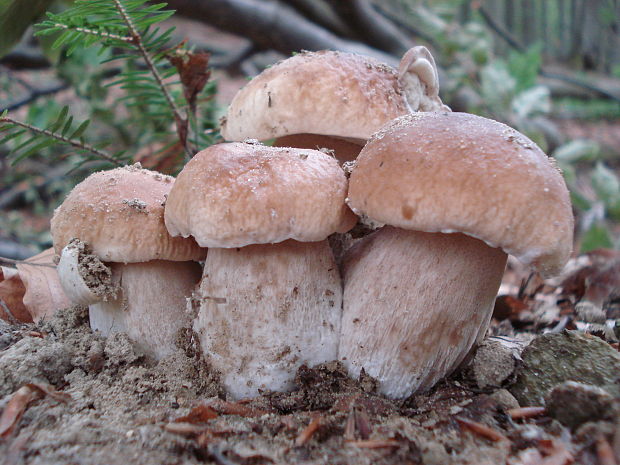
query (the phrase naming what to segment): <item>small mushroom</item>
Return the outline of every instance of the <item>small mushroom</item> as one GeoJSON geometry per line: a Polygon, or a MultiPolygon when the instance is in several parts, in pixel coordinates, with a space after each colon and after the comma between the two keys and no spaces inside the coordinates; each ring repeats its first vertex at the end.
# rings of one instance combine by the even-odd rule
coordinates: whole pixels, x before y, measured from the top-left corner
{"type": "Polygon", "coordinates": [[[477,340],[484,336],[509,253],[547,276],[558,273],[569,258],[572,246],[573,219],[569,195],[561,174],[553,162],[527,137],[500,123],[467,113],[414,113],[396,119],[372,137],[357,159],[350,178],[348,205],[358,214],[387,225],[356,244],[345,258],[342,332],[339,355],[353,376],[363,369],[380,382],[380,391],[390,397],[400,398],[429,388],[456,368],[477,340]]]}
{"type": "Polygon", "coordinates": [[[239,398],[257,395],[259,389],[282,391],[292,388],[295,371],[303,364],[312,365],[336,359],[341,317],[342,287],[339,273],[326,238],[332,232],[350,230],[356,219],[344,202],[347,186],[345,174],[333,158],[319,151],[269,147],[258,144],[231,143],[212,146],[198,153],[183,169],[170,193],[165,210],[166,225],[172,235],[193,236],[200,245],[209,248],[199,289],[194,298],[197,310],[194,328],[198,334],[203,351],[213,367],[221,373],[221,380],[231,397],[239,398]]]}
{"type": "Polygon", "coordinates": [[[391,67],[372,58],[349,53],[330,51],[302,52],[265,70],[237,93],[230,106],[221,128],[225,140],[240,141],[250,138],[265,140],[276,138],[274,145],[313,149],[324,148],[334,150],[336,158],[341,162],[354,160],[370,135],[392,119],[412,111],[446,109],[437,96],[439,87],[434,60],[425,47],[415,47],[404,56],[398,72],[391,67]]]}
{"type": "Polygon", "coordinates": [[[54,214],[50,225],[55,249],[60,258],[58,272],[64,290],[74,303],[89,305],[90,325],[105,334],[124,331],[150,355],[159,358],[173,352],[177,329],[191,324],[190,317],[185,311],[187,298],[200,278],[200,266],[192,260],[204,259],[206,251],[190,239],[172,238],[166,230],[163,217],[165,199],[174,182],[174,178],[143,169],[136,165],[93,174],[74,188],[54,214]]]}

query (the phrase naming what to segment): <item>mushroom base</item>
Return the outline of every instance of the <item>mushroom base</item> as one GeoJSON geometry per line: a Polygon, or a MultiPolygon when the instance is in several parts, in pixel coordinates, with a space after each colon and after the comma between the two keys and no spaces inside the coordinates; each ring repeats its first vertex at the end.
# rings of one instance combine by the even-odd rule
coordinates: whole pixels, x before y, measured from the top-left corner
{"type": "Polygon", "coordinates": [[[234,249],[209,249],[199,292],[195,298],[200,306],[193,328],[198,333],[203,351],[214,368],[221,373],[221,381],[229,394],[236,399],[258,395],[258,390],[286,391],[292,389],[295,372],[303,364],[312,365],[336,359],[340,327],[342,296],[341,280],[327,241],[304,243],[289,240],[278,244],[253,245],[234,249]]]}
{"type": "Polygon", "coordinates": [[[191,316],[186,310],[186,301],[199,281],[201,273],[200,264],[193,262],[178,262],[155,260],[144,263],[111,264],[113,281],[118,284],[120,290],[115,299],[90,305],[89,312],[91,329],[98,330],[105,336],[118,332],[124,332],[147,354],[157,359],[161,359],[175,350],[175,340],[179,329],[191,326],[191,316]]]}
{"type": "Polygon", "coordinates": [[[501,249],[492,248],[481,241],[462,234],[428,233],[385,227],[358,242],[348,253],[344,265],[344,303],[339,356],[352,376],[358,376],[362,368],[379,381],[381,392],[390,398],[402,398],[429,388],[456,368],[476,341],[483,337],[491,316],[494,302],[505,267],[507,256],[501,249]]]}

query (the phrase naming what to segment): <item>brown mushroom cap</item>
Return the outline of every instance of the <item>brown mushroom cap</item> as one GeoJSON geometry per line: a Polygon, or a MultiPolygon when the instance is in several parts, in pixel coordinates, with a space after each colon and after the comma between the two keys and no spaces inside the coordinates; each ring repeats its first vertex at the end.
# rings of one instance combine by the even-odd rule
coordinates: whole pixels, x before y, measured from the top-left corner
{"type": "Polygon", "coordinates": [[[552,159],[548,158],[534,142],[510,127],[495,121],[465,113],[415,113],[397,119],[375,134],[359,155],[350,179],[349,204],[354,212],[380,222],[407,229],[429,232],[460,232],[482,240],[492,247],[499,247],[546,275],[557,274],[569,258],[572,249],[573,219],[569,194],[562,176],[552,159]]]}
{"type": "Polygon", "coordinates": [[[400,90],[396,70],[372,58],[341,52],[321,51],[300,53],[265,70],[246,85],[235,97],[230,105],[226,119],[222,124],[222,133],[226,140],[239,141],[249,138],[264,140],[295,134],[310,133],[358,139],[366,139],[388,121],[407,112],[407,104],[400,90]]]}
{"type": "Polygon", "coordinates": [[[138,164],[92,174],[71,191],[61,206],[57,208],[51,221],[51,229],[55,250],[58,255],[72,238],[77,238],[91,246],[93,253],[104,261],[125,263],[144,262],[155,259],[177,261],[198,260],[204,258],[205,252],[192,239],[174,238],[169,235],[164,224],[164,205],[166,197],[173,185],[175,178],[140,168],[138,164]]]}
{"type": "Polygon", "coordinates": [[[344,202],[347,189],[347,178],[335,159],[317,150],[270,147],[258,144],[228,143],[212,146],[196,154],[179,175],[167,201],[165,212],[166,226],[172,235],[193,236],[202,247],[242,247],[250,244],[275,243],[290,239],[307,242],[322,240],[334,232],[345,232],[355,224],[355,217],[344,202]]]}

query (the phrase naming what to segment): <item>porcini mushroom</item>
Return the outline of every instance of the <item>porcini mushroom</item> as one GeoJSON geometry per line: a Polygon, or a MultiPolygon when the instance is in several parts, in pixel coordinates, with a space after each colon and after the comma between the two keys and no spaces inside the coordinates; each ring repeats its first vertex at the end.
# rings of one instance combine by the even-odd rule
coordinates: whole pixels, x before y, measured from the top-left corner
{"type": "Polygon", "coordinates": [[[354,212],[386,225],[354,246],[345,260],[343,318],[339,355],[353,376],[364,370],[379,381],[381,392],[392,398],[400,398],[428,388],[450,372],[461,362],[476,340],[485,334],[508,254],[512,254],[546,276],[558,273],[569,258],[572,246],[573,219],[568,192],[561,174],[553,162],[531,140],[503,124],[467,113],[413,113],[396,119],[372,137],[357,159],[351,175],[348,202],[354,212]]]}
{"type": "Polygon", "coordinates": [[[426,48],[420,46],[412,49],[403,57],[398,72],[391,67],[372,58],[349,53],[326,51],[300,53],[265,70],[240,90],[234,98],[222,125],[222,134],[227,141],[242,141],[248,138],[262,140],[277,138],[274,145],[313,149],[324,148],[334,150],[336,158],[341,162],[354,160],[369,136],[390,120],[411,111],[447,110],[438,97],[439,84],[434,60],[426,48]]]}
{"type": "Polygon", "coordinates": [[[64,290],[75,303],[88,304],[91,327],[107,335],[114,332],[124,331],[150,355],[160,359],[175,349],[174,342],[177,330],[191,324],[189,314],[185,313],[187,299],[200,278],[200,266],[193,261],[203,259],[206,252],[191,239],[172,238],[166,230],[163,217],[165,200],[174,182],[174,178],[143,169],[135,165],[93,174],[75,187],[55,212],[51,222],[51,230],[56,253],[61,256],[58,271],[64,290]]]}
{"type": "Polygon", "coordinates": [[[344,203],[348,181],[335,159],[319,151],[269,147],[258,144],[230,143],[212,146],[198,153],[183,169],[170,193],[165,210],[166,225],[172,235],[193,236],[200,245],[209,249],[199,290],[195,296],[198,313],[194,325],[202,347],[212,366],[221,373],[221,380],[231,397],[238,398],[256,395],[259,389],[282,391],[291,389],[296,368],[305,363],[311,365],[336,359],[340,328],[342,289],[340,276],[325,237],[336,231],[346,231],[354,225],[355,217],[344,203]]]}

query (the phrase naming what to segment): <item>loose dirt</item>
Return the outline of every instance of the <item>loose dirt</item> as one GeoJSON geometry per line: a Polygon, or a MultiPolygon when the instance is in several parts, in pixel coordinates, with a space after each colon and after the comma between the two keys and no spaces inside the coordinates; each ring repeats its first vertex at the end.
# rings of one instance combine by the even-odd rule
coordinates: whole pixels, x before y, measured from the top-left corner
{"type": "MultiPolygon", "coordinates": [[[[177,337],[178,351],[157,363],[142,355],[123,333],[104,339],[89,329],[86,309],[77,307],[58,312],[50,321],[36,325],[0,325],[0,409],[5,410],[15,391],[31,382],[46,385],[71,397],[65,403],[47,395],[30,402],[11,433],[0,439],[0,455],[6,464],[192,464],[196,463],[237,464],[527,464],[548,458],[557,463],[597,463],[599,444],[614,445],[615,417],[583,424],[575,431],[544,414],[524,419],[512,419],[511,411],[518,403],[508,390],[515,376],[507,376],[502,386],[479,388],[480,374],[475,368],[489,354],[484,351],[465,368],[429,392],[397,403],[375,394],[376,382],[363,373],[359,380],[350,379],[337,361],[311,368],[302,366],[295,377],[296,389],[289,393],[267,393],[247,401],[229,402],[200,353],[192,330],[182,330],[177,337]]],[[[507,363],[515,365],[516,358],[506,357],[507,363]]]]}

